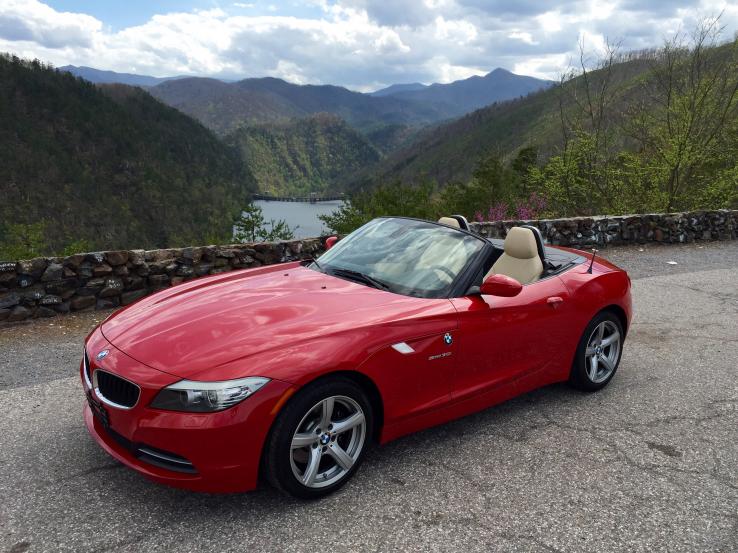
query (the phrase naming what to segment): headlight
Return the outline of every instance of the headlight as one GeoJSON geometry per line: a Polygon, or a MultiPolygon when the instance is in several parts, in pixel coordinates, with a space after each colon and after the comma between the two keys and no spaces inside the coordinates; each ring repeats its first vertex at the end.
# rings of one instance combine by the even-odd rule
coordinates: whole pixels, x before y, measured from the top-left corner
{"type": "Polygon", "coordinates": [[[268,382],[269,378],[255,377],[216,382],[202,382],[183,380],[169,386],[161,390],[154,399],[150,406],[154,408],[177,411],[198,412],[212,412],[226,409],[240,402],[257,391],[268,382]]]}

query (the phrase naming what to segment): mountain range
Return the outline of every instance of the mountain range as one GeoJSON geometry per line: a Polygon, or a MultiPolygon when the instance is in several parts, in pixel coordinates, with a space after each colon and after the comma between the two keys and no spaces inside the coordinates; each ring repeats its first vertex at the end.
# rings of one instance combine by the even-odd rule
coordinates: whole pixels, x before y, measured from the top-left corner
{"type": "Polygon", "coordinates": [[[273,77],[249,78],[233,82],[201,77],[174,77],[162,78],[99,70],[86,67],[65,66],[60,69],[95,83],[118,83],[147,87],[150,93],[164,102],[196,118],[219,134],[225,134],[244,125],[284,121],[298,117],[305,117],[323,112],[337,115],[359,130],[376,129],[377,124],[421,126],[458,116],[495,102],[513,99],[551,86],[552,82],[527,76],[517,75],[499,67],[484,76],[475,76],[450,83],[425,85],[420,83],[398,84],[367,94],[332,85],[297,85],[273,77]]]}
{"type": "Polygon", "coordinates": [[[120,73],[111,71],[96,69],[91,67],[83,66],[66,65],[58,68],[61,71],[65,71],[73,74],[95,84],[114,84],[112,83],[124,84],[132,86],[151,87],[167,81],[184,77],[157,77],[127,73],[120,73]]]}
{"type": "Polygon", "coordinates": [[[240,152],[243,159],[255,177],[260,191],[276,195],[291,195],[309,192],[340,191],[359,176],[364,180],[374,167],[386,172],[389,163],[402,148],[411,148],[416,138],[445,123],[482,107],[519,98],[550,88],[553,82],[520,75],[498,68],[483,76],[476,76],[446,84],[396,84],[371,93],[363,93],[332,85],[297,85],[274,77],[250,78],[231,82],[205,77],[180,77],[162,78],[102,71],[90,68],[67,66],[60,69],[95,83],[117,82],[143,87],[154,97],[199,121],[240,152]]]}

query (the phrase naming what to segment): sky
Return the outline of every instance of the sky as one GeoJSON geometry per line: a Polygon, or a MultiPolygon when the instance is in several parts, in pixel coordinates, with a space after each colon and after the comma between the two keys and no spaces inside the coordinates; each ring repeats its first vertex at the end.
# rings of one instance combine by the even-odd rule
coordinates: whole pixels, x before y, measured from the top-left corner
{"type": "Polygon", "coordinates": [[[624,51],[658,46],[676,33],[691,30],[701,18],[720,16],[726,38],[732,38],[738,28],[738,3],[719,0],[556,0],[244,0],[240,1],[204,0],[158,1],[0,0],[0,51],[38,59],[60,66],[68,64],[157,76],[194,75],[231,79],[272,76],[300,84],[335,84],[366,92],[394,83],[455,81],[502,67],[517,73],[556,80],[576,58],[580,42],[594,60],[607,41],[619,43],[624,51]]]}

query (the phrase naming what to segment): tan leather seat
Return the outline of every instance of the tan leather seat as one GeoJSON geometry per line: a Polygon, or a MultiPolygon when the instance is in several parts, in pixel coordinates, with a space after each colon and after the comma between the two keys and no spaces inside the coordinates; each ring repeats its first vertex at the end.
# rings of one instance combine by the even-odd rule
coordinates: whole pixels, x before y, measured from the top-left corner
{"type": "Polygon", "coordinates": [[[534,282],[539,279],[543,271],[543,264],[539,254],[535,237],[532,230],[519,227],[512,227],[508,233],[504,243],[504,252],[494,264],[486,276],[494,274],[502,274],[513,278],[524,285],[534,282]]]}
{"type": "Polygon", "coordinates": [[[451,226],[457,228],[461,228],[459,222],[455,219],[451,217],[441,217],[438,221],[438,223],[444,224],[448,226],[451,226]]]}

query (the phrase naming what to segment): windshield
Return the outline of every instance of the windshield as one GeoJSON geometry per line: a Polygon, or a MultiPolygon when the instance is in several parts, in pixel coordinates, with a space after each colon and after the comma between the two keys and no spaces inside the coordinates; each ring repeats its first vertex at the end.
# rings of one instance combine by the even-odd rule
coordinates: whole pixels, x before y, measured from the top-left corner
{"type": "Polygon", "coordinates": [[[484,247],[484,240],[459,231],[429,222],[398,218],[378,218],[364,225],[343,239],[319,258],[316,268],[330,274],[393,292],[417,297],[438,298],[448,296],[454,283],[484,247]]]}

